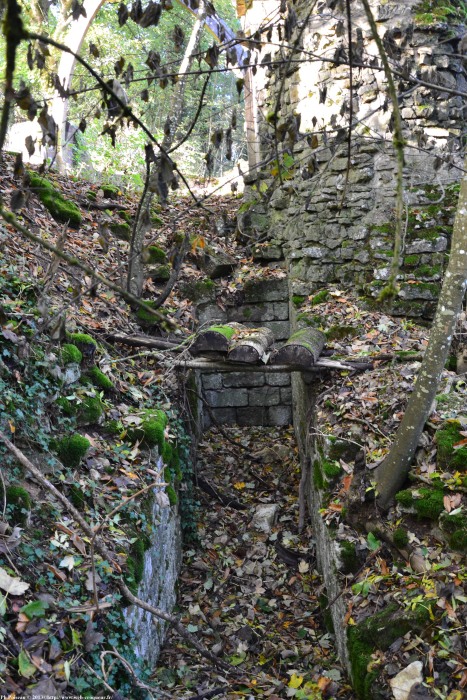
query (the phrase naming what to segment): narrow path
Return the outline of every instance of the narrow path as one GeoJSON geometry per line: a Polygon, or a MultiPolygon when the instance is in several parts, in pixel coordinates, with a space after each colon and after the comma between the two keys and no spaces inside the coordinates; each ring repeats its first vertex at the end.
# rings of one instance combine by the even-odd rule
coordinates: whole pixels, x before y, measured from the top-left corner
{"type": "Polygon", "coordinates": [[[195,662],[192,654],[171,634],[160,661],[157,677],[174,698],[188,698],[219,688],[216,697],[228,699],[241,697],[278,699],[292,697],[315,700],[322,698],[354,698],[335,654],[331,635],[326,629],[319,601],[322,588],[320,577],[316,571],[311,531],[307,530],[300,537],[297,531],[298,513],[297,493],[300,471],[292,428],[235,428],[224,429],[235,445],[214,429],[205,435],[200,447],[198,464],[200,513],[199,531],[200,545],[186,550],[179,585],[179,609],[184,622],[211,648],[243,672],[240,682],[234,684],[204,662],[195,662]],[[254,516],[258,508],[275,505],[278,511],[273,523],[265,532],[254,516]]]}

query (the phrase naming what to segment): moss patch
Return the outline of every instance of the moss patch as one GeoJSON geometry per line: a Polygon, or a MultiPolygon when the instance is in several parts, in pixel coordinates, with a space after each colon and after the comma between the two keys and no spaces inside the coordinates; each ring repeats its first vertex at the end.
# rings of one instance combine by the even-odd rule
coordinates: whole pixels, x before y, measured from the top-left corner
{"type": "Polygon", "coordinates": [[[189,300],[195,302],[208,301],[214,297],[215,287],[213,280],[208,278],[199,280],[187,282],[181,287],[182,294],[189,300]]]}
{"type": "Polygon", "coordinates": [[[128,437],[132,440],[137,440],[146,446],[151,447],[157,446],[161,453],[165,441],[164,434],[168,420],[166,415],[161,409],[153,409],[145,412],[142,417],[142,422],[137,426],[131,427],[128,431],[128,437]]]}
{"type": "Polygon", "coordinates": [[[419,517],[436,521],[444,510],[444,493],[442,489],[421,488],[416,490],[407,489],[396,494],[395,498],[397,503],[406,508],[413,508],[419,517]]]}
{"type": "Polygon", "coordinates": [[[131,238],[131,228],[129,223],[124,222],[111,222],[109,225],[109,229],[112,234],[117,238],[122,241],[129,242],[131,238]]]}
{"type": "Polygon", "coordinates": [[[299,307],[306,299],[306,297],[305,296],[297,295],[293,295],[292,298],[292,302],[294,306],[299,307]]]}
{"type": "Polygon", "coordinates": [[[5,494],[7,506],[9,507],[9,513],[8,517],[10,524],[22,526],[26,525],[28,514],[31,509],[31,501],[30,494],[23,487],[11,485],[6,488],[5,494]]]}
{"type": "Polygon", "coordinates": [[[311,298],[310,302],[312,306],[317,305],[326,301],[328,300],[329,294],[328,290],[324,289],[318,292],[311,298]]]}
{"type": "Polygon", "coordinates": [[[393,533],[393,538],[394,544],[397,548],[402,549],[408,544],[409,540],[408,534],[406,530],[402,528],[397,528],[393,533]]]}
{"type": "Polygon", "coordinates": [[[167,257],[164,251],[159,247],[155,245],[147,246],[143,251],[143,262],[147,264],[161,264],[166,263],[167,257]]]}
{"type": "Polygon", "coordinates": [[[339,541],[339,556],[341,563],[341,571],[346,575],[356,573],[360,567],[360,562],[356,550],[355,544],[347,541],[339,541]]]}
{"type": "Polygon", "coordinates": [[[57,454],[61,462],[67,467],[76,468],[80,463],[90,446],[89,440],[79,434],[75,434],[62,438],[57,445],[57,454]]]}
{"type": "Polygon", "coordinates": [[[83,357],[82,353],[76,345],[69,343],[66,344],[61,347],[61,355],[62,361],[64,365],[71,363],[75,363],[80,364],[83,357]]]}
{"type": "Polygon", "coordinates": [[[90,378],[95,386],[106,391],[113,389],[114,385],[112,381],[96,366],[94,366],[86,373],[90,378]]]}
{"type": "Polygon", "coordinates": [[[446,535],[450,546],[457,551],[467,552],[467,515],[464,511],[459,513],[453,514],[444,513],[440,519],[440,524],[441,528],[446,535]]]}
{"type": "Polygon", "coordinates": [[[104,412],[104,407],[101,400],[98,396],[87,396],[78,407],[78,422],[82,425],[97,424],[104,412]]]}
{"type": "Polygon", "coordinates": [[[455,445],[461,442],[464,438],[460,433],[462,427],[459,421],[448,421],[436,432],[435,441],[437,445],[437,461],[438,467],[442,470],[446,469],[463,472],[467,472],[467,447],[461,447],[456,450],[455,445]]]}
{"type": "Polygon", "coordinates": [[[347,325],[334,325],[325,331],[325,334],[328,340],[341,340],[345,338],[350,338],[354,337],[359,334],[359,329],[353,326],[347,325]]]}
{"type": "Polygon", "coordinates": [[[103,184],[100,188],[103,192],[104,197],[106,198],[113,199],[122,194],[120,190],[117,186],[110,184],[103,184]]]}
{"type": "Polygon", "coordinates": [[[31,187],[37,195],[42,203],[56,221],[66,223],[73,228],[79,228],[82,220],[82,215],[80,209],[72,202],[66,200],[60,192],[46,179],[38,175],[32,171],[28,171],[29,178],[31,187]]]}
{"type": "Polygon", "coordinates": [[[236,331],[237,330],[228,325],[215,325],[208,328],[206,332],[214,332],[218,333],[222,335],[229,340],[235,335],[236,331]]]}

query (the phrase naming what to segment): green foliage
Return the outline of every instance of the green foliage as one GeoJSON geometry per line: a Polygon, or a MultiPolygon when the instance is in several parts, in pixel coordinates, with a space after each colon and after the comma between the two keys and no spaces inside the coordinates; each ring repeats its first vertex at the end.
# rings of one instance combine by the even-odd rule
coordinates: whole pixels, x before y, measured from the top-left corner
{"type": "Polygon", "coordinates": [[[62,438],[57,445],[57,454],[60,460],[66,467],[75,468],[79,465],[82,459],[90,447],[90,443],[88,439],[79,434],[76,434],[62,438]]]}
{"type": "Polygon", "coordinates": [[[102,372],[97,366],[94,366],[88,370],[87,374],[92,380],[95,386],[105,391],[108,391],[114,388],[114,385],[107,375],[102,372]]]}
{"type": "Polygon", "coordinates": [[[82,360],[83,356],[81,352],[77,346],[71,343],[67,343],[62,346],[61,351],[61,355],[62,361],[64,365],[72,363],[80,364],[82,360]]]}
{"type": "Polygon", "coordinates": [[[414,7],[415,14],[414,17],[416,24],[422,27],[430,27],[437,24],[449,22],[454,24],[457,23],[465,23],[467,20],[467,3],[463,0],[423,0],[414,7]]]}
{"type": "Polygon", "coordinates": [[[419,517],[433,520],[437,520],[439,516],[444,510],[444,494],[441,489],[419,488],[414,495],[413,490],[409,489],[398,492],[395,497],[397,503],[405,507],[413,508],[419,517]]]}
{"type": "Polygon", "coordinates": [[[80,210],[75,204],[65,199],[61,193],[46,179],[38,175],[32,171],[28,171],[30,183],[33,190],[50,213],[55,220],[66,223],[73,228],[77,228],[81,225],[82,217],[80,210]]]}
{"type": "Polygon", "coordinates": [[[9,507],[9,513],[8,518],[10,523],[22,526],[26,524],[28,518],[28,514],[31,509],[31,501],[30,494],[23,487],[12,485],[6,487],[5,493],[7,506],[9,507]]]}

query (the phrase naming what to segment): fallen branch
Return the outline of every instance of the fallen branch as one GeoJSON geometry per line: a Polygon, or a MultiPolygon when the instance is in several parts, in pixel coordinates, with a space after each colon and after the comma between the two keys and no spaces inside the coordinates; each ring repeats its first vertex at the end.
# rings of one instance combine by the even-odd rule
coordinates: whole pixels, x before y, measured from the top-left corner
{"type": "MultiPolygon", "coordinates": [[[[129,602],[149,612],[154,616],[169,623],[181,637],[197,650],[199,654],[227,672],[237,675],[238,671],[234,667],[218,658],[193,636],[175,616],[157,608],[142,600],[132,593],[123,581],[116,581],[116,584],[123,595],[129,602]]],[[[14,456],[45,489],[61,502],[67,511],[79,524],[87,536],[92,539],[94,535],[94,530],[86,521],[81,514],[73,505],[42,473],[1,431],[0,439],[14,456]]],[[[96,539],[95,548],[102,556],[118,570],[120,569],[112,554],[100,539],[96,539]]]]}
{"type": "Polygon", "coordinates": [[[161,338],[157,338],[142,336],[129,336],[117,333],[115,334],[107,334],[105,337],[106,341],[119,343],[135,347],[144,347],[170,350],[176,352],[183,352],[185,343],[193,336],[191,336],[178,343],[161,338]]]}
{"type": "Polygon", "coordinates": [[[359,369],[372,369],[373,365],[369,363],[361,363],[355,364],[333,361],[335,360],[320,359],[313,365],[304,369],[302,366],[289,364],[262,364],[260,365],[242,364],[219,360],[205,360],[198,359],[194,360],[179,361],[176,365],[181,368],[192,369],[197,369],[206,371],[235,372],[246,372],[287,373],[291,372],[318,373],[328,369],[352,370],[359,369]]]}

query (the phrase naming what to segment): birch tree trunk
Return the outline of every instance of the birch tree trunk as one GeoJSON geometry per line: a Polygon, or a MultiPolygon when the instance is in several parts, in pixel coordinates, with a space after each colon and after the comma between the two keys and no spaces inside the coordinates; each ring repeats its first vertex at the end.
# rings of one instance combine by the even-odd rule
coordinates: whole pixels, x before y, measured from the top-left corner
{"type": "MultiPolygon", "coordinates": [[[[206,18],[206,4],[201,0],[195,23],[180,66],[178,78],[172,99],[170,113],[170,128],[165,135],[161,145],[162,154],[167,154],[170,150],[175,138],[176,133],[179,127],[184,107],[186,87],[189,73],[198,49],[206,18]]],[[[149,212],[154,193],[157,189],[157,182],[153,187],[152,182],[158,176],[155,168],[146,180],[145,187],[134,226],[130,246],[130,253],[127,283],[127,289],[138,298],[141,296],[144,279],[142,254],[143,252],[145,235],[150,223],[150,216],[149,212]]]]}
{"type": "Polygon", "coordinates": [[[408,473],[425,423],[428,418],[450,347],[457,318],[461,308],[467,284],[467,175],[463,176],[454,224],[449,263],[446,271],[428,344],[416,383],[390,451],[376,471],[376,482],[378,494],[378,503],[383,509],[387,509],[394,495],[403,485],[408,473]]]}

